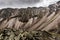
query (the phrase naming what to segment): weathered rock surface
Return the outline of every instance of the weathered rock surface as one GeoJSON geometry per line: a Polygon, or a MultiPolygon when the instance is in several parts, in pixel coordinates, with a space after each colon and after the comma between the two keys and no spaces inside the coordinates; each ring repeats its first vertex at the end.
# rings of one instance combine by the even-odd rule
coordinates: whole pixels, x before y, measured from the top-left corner
{"type": "Polygon", "coordinates": [[[0,9],[0,29],[7,28],[12,28],[19,29],[20,28],[21,29],[28,30],[32,31],[30,30],[42,30],[43,31],[44,30],[49,31],[50,29],[55,29],[55,28],[59,29],[57,28],[58,26],[58,23],[60,23],[59,19],[60,21],[60,1],[56,3],[48,6],[49,7],[38,7],[40,8],[35,7],[29,8],[31,7],[25,8],[20,8],[22,9],[14,8],[16,9],[10,8],[8,8],[0,9]],[[51,26],[51,27],[50,28],[50,26],[51,26]],[[52,28],[52,27],[53,27],[54,28],[52,28]],[[56,26],[56,25],[57,25],[57,26],[56,26]]]}

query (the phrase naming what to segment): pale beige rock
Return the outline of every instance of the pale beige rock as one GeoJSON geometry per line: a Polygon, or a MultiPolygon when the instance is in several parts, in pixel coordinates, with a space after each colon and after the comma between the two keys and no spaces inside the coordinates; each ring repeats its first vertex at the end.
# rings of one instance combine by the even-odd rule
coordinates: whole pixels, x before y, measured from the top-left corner
{"type": "Polygon", "coordinates": [[[43,29],[42,28],[42,32],[43,30],[48,31],[55,28],[59,28],[54,26],[57,25],[57,21],[58,19],[59,21],[60,17],[59,15],[55,20],[46,27],[43,29]]]}
{"type": "Polygon", "coordinates": [[[38,26],[39,28],[39,24],[40,25],[48,19],[46,19],[48,14],[48,12],[41,20],[30,28],[27,30],[35,30],[38,26]]]}
{"type": "Polygon", "coordinates": [[[16,21],[14,28],[17,29],[22,28],[20,27],[24,24],[21,22],[20,22],[17,18],[16,21]]]}
{"type": "Polygon", "coordinates": [[[10,19],[7,24],[9,26],[6,28],[13,28],[13,26],[14,26],[16,22],[16,18],[12,18],[14,19],[10,19]]]}
{"type": "Polygon", "coordinates": [[[24,29],[29,28],[32,24],[33,22],[33,18],[30,18],[32,19],[28,19],[30,20],[25,24],[24,29]]]}
{"type": "Polygon", "coordinates": [[[6,27],[7,27],[6,24],[6,23],[9,21],[5,20],[0,24],[0,29],[2,29],[6,27]]]}

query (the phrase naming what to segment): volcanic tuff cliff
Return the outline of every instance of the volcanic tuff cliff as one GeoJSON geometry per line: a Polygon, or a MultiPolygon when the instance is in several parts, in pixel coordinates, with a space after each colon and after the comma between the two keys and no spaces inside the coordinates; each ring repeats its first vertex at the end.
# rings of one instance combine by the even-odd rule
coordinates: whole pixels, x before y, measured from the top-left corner
{"type": "MultiPolygon", "coordinates": [[[[32,7],[31,9],[29,6],[28,8],[20,8],[19,10],[18,8],[13,9],[13,8],[4,8],[4,9],[0,9],[0,27],[2,27],[0,28],[1,29],[1,28],[13,28],[13,27],[15,28],[18,29],[18,28],[24,28],[25,29],[26,28],[27,29],[27,28],[30,28],[30,29],[32,28],[34,30],[39,28],[39,26],[41,26],[41,24],[44,23],[42,22],[40,25],[38,24],[38,26],[36,26],[36,27],[34,25],[37,25],[36,23],[38,23],[39,20],[41,20],[42,18],[46,16],[49,17],[51,14],[53,14],[53,12],[55,12],[55,15],[59,14],[59,11],[60,11],[60,1],[54,4],[50,5],[48,7],[39,7],[38,9],[37,7],[32,7]],[[30,21],[29,20],[31,19],[31,20],[34,20],[32,22],[30,21]],[[36,18],[38,18],[36,19],[36,18]],[[22,24],[24,24],[22,25],[22,24]],[[32,25],[32,24],[34,24],[32,25]],[[33,19],[32,19],[33,18],[33,19]],[[31,23],[30,22],[31,22],[31,23]],[[22,23],[22,24],[21,24],[22,23]],[[34,27],[33,27],[34,26],[34,27]],[[31,28],[30,27],[31,27],[31,28]],[[35,27],[35,28],[34,27],[35,27]]],[[[46,19],[43,19],[46,20],[46,19]]]]}

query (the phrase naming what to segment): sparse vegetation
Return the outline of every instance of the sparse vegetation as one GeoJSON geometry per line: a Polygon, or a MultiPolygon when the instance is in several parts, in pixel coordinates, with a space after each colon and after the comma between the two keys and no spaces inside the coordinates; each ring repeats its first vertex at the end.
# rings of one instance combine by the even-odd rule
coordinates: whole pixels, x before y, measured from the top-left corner
{"type": "Polygon", "coordinates": [[[4,29],[4,30],[0,31],[0,40],[59,40],[60,39],[60,36],[57,34],[50,33],[45,31],[38,31],[36,30],[37,31],[13,30],[13,29],[4,29]],[[58,36],[57,36],[58,35],[58,36]],[[58,37],[58,38],[57,37],[58,37]]]}

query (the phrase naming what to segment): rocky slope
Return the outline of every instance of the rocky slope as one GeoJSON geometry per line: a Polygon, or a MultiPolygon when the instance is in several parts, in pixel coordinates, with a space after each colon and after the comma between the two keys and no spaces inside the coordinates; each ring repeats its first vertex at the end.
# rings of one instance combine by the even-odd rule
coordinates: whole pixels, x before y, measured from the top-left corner
{"type": "Polygon", "coordinates": [[[59,25],[58,24],[60,23],[59,19],[60,21],[60,1],[56,3],[48,6],[49,7],[38,7],[40,8],[35,7],[29,8],[31,7],[25,8],[20,8],[22,9],[14,8],[16,9],[10,8],[8,8],[0,9],[0,29],[8,28],[12,28],[19,29],[20,28],[21,29],[28,30],[32,31],[30,30],[40,30],[44,31],[42,30],[48,31],[52,29],[56,29],[54,28],[58,29],[60,28],[59,25]],[[58,27],[59,27],[59,28],[58,28],[58,27]]]}

